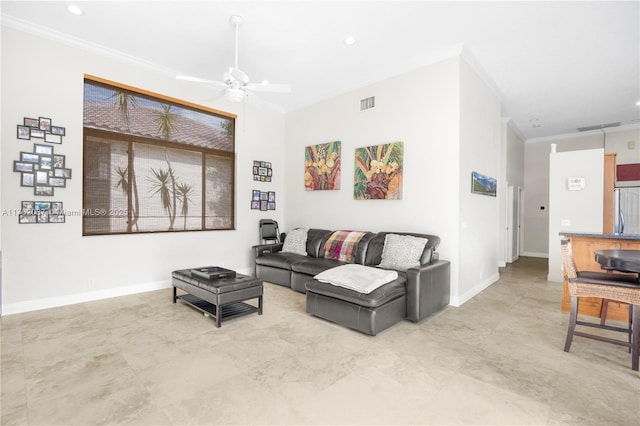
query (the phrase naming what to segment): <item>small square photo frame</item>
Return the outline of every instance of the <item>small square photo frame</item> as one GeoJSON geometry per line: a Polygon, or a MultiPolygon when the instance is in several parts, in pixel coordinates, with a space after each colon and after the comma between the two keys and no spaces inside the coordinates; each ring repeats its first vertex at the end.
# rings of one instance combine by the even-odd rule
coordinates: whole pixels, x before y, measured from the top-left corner
{"type": "Polygon", "coordinates": [[[252,200],[251,203],[251,209],[254,210],[259,210],[260,208],[260,201],[258,200],[252,200]]]}
{"type": "Polygon", "coordinates": [[[45,131],[38,128],[31,127],[30,130],[30,137],[33,138],[37,138],[44,139],[45,135],[45,131]]]}
{"type": "Polygon", "coordinates": [[[22,174],[21,172],[21,186],[28,187],[33,187],[35,182],[35,177],[34,173],[27,173],[23,172],[22,174]]]}
{"type": "Polygon", "coordinates": [[[268,201],[271,202],[275,202],[275,192],[271,191],[269,191],[268,194],[268,201]]]}
{"type": "Polygon", "coordinates": [[[40,185],[48,185],[49,183],[49,175],[48,171],[44,170],[39,170],[35,172],[35,184],[40,185]]]}
{"type": "Polygon", "coordinates": [[[275,210],[276,208],[276,203],[274,202],[268,202],[267,205],[267,209],[270,210],[275,210]]]}
{"type": "Polygon", "coordinates": [[[35,213],[20,213],[19,216],[19,223],[22,224],[28,224],[37,223],[37,217],[35,213]]]}
{"type": "Polygon", "coordinates": [[[39,120],[34,118],[32,118],[24,117],[23,122],[24,126],[30,127],[33,128],[39,128],[39,120]]]}
{"type": "Polygon", "coordinates": [[[252,201],[259,201],[260,199],[260,191],[258,190],[252,190],[252,201]]]}
{"type": "Polygon", "coordinates": [[[53,148],[52,146],[39,144],[34,144],[34,153],[46,155],[53,155],[53,148]]]}
{"type": "Polygon", "coordinates": [[[71,174],[72,170],[67,168],[54,168],[53,171],[53,176],[55,177],[59,177],[67,179],[71,179],[71,174]]]}
{"type": "Polygon", "coordinates": [[[34,204],[34,209],[37,211],[49,211],[51,208],[51,202],[47,201],[35,201],[34,204]]]}
{"type": "Polygon", "coordinates": [[[30,130],[32,129],[28,126],[22,125],[17,125],[17,138],[19,139],[26,140],[30,140],[31,136],[30,130]]]}
{"type": "Polygon", "coordinates": [[[38,128],[41,130],[48,132],[51,130],[51,122],[52,122],[51,118],[39,117],[39,124],[38,128]]]}
{"type": "Polygon", "coordinates": [[[66,128],[65,127],[57,126],[53,126],[52,124],[51,128],[50,133],[54,135],[63,136],[65,136],[66,132],[66,128]]]}
{"type": "Polygon", "coordinates": [[[35,209],[34,205],[34,201],[22,201],[21,206],[21,213],[26,214],[32,214],[34,209],[35,209]]]}
{"type": "Polygon", "coordinates": [[[53,214],[53,212],[52,211],[49,215],[49,223],[65,223],[65,215],[63,214],[53,214]]]}
{"type": "Polygon", "coordinates": [[[53,164],[52,164],[54,169],[61,169],[65,168],[65,156],[63,155],[54,154],[53,157],[53,164]]]}
{"type": "Polygon", "coordinates": [[[52,168],[53,160],[52,156],[41,155],[39,159],[39,169],[44,170],[51,170],[52,168]]]}
{"type": "Polygon", "coordinates": [[[260,203],[260,210],[263,211],[267,211],[268,203],[266,200],[261,200],[260,203]]]}
{"type": "Polygon", "coordinates": [[[21,172],[32,173],[34,170],[34,163],[31,162],[15,161],[13,163],[13,171],[16,172],[21,172]]]}
{"type": "Polygon", "coordinates": [[[49,177],[48,180],[48,184],[53,187],[66,187],[66,180],[68,179],[63,178],[53,177],[49,177]]]}
{"type": "Polygon", "coordinates": [[[35,186],[34,187],[34,195],[37,196],[53,196],[54,194],[54,188],[50,186],[47,186],[37,185],[35,186]]]}
{"type": "Polygon", "coordinates": [[[62,142],[62,136],[60,135],[49,133],[45,133],[44,138],[45,142],[50,143],[57,144],[61,144],[62,142]]]}
{"type": "Polygon", "coordinates": [[[20,162],[32,163],[37,164],[39,163],[40,157],[38,154],[27,152],[20,152],[20,162]]]}
{"type": "Polygon", "coordinates": [[[36,211],[37,223],[49,223],[49,217],[50,213],[49,210],[38,210],[36,211]]]}

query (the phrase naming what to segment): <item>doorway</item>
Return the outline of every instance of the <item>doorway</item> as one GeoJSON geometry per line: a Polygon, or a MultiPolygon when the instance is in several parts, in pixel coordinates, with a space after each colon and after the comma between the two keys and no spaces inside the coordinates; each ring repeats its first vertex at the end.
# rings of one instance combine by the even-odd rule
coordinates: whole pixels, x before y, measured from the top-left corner
{"type": "Polygon", "coordinates": [[[507,191],[507,212],[506,216],[507,220],[506,239],[506,260],[507,264],[518,260],[521,250],[521,229],[522,218],[521,218],[523,194],[523,189],[519,186],[509,184],[507,191]]]}

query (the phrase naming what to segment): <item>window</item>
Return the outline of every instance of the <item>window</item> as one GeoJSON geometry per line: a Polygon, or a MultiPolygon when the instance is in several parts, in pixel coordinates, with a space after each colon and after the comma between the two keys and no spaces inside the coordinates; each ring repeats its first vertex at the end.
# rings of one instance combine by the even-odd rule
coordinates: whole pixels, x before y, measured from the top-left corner
{"type": "Polygon", "coordinates": [[[84,86],[83,195],[83,235],[234,229],[235,116],[148,92],[85,76],[84,86]]]}

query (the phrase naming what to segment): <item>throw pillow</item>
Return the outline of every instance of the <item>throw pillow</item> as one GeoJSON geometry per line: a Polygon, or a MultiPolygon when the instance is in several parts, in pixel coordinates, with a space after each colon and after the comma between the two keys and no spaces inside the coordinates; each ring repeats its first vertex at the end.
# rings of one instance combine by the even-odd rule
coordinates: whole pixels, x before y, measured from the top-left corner
{"type": "Polygon", "coordinates": [[[360,241],[368,232],[356,231],[334,231],[324,245],[324,258],[350,263],[354,262],[357,246],[360,241]]]}
{"type": "Polygon", "coordinates": [[[420,259],[428,240],[423,238],[406,235],[388,234],[385,237],[385,241],[383,249],[381,262],[378,266],[382,268],[405,271],[410,268],[420,265],[420,259]]]}
{"type": "Polygon", "coordinates": [[[308,228],[297,228],[292,230],[286,235],[281,252],[289,253],[293,253],[307,256],[306,245],[308,228]]]}

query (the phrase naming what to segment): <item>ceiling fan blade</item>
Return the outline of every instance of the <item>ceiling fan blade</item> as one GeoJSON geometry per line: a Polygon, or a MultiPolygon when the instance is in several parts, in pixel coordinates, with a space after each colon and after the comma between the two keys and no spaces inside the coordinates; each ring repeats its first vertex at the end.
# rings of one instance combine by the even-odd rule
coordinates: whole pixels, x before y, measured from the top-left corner
{"type": "Polygon", "coordinates": [[[245,86],[247,89],[261,92],[282,93],[291,93],[291,89],[290,85],[286,84],[259,83],[250,83],[245,86]]]}
{"type": "Polygon", "coordinates": [[[192,76],[184,75],[178,75],[177,74],[176,79],[186,81],[204,83],[216,83],[215,81],[207,79],[192,76]]]}
{"type": "Polygon", "coordinates": [[[186,81],[194,82],[199,83],[203,83],[212,88],[221,90],[221,89],[230,87],[230,85],[224,82],[217,81],[195,77],[183,75],[178,75],[175,79],[186,81]]]}

